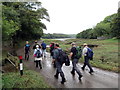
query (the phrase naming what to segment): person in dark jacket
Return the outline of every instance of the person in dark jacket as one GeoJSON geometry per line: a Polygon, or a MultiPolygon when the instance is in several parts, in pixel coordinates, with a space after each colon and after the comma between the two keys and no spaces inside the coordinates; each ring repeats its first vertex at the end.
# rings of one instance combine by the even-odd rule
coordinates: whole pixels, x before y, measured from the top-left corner
{"type": "Polygon", "coordinates": [[[60,49],[59,44],[55,44],[55,48],[53,56],[53,62],[55,62],[56,66],[56,74],[53,76],[58,79],[58,77],[59,73],[62,79],[61,84],[65,84],[63,83],[67,81],[66,80],[63,72],[62,70],[62,66],[64,64],[60,62],[62,61],[58,60],[59,55],[59,51],[61,48],[60,49]]]}
{"type": "Polygon", "coordinates": [[[44,43],[44,40],[41,45],[42,46],[43,58],[46,57],[46,43],[44,43]]]}
{"type": "MultiPolygon", "coordinates": [[[[50,45],[50,55],[52,58],[53,60],[53,56],[55,48],[55,43],[53,41],[50,45]]],[[[56,68],[56,65],[54,61],[53,64],[54,68],[56,68]]]]}
{"type": "Polygon", "coordinates": [[[53,52],[55,45],[55,43],[53,41],[50,45],[50,56],[53,57],[53,52]]]}
{"type": "MultiPolygon", "coordinates": [[[[40,48],[42,47],[38,43],[36,39],[34,43],[34,46],[33,46],[33,51],[35,51],[35,49],[37,49],[37,47],[40,48]],[[36,46],[38,46],[36,47],[36,46]],[[39,46],[39,47],[38,47],[39,46]]],[[[36,62],[36,60],[34,59],[34,62],[36,62]]]]}
{"type": "Polygon", "coordinates": [[[40,47],[40,46],[37,41],[36,39],[35,42],[33,43],[35,43],[33,47],[33,51],[34,50],[36,49],[36,45],[39,45],[39,49],[40,47]]]}
{"type": "Polygon", "coordinates": [[[74,77],[75,74],[75,70],[79,76],[78,79],[81,80],[82,76],[82,75],[80,71],[76,65],[77,64],[79,60],[76,56],[77,52],[76,45],[74,42],[70,45],[72,45],[70,56],[72,60],[72,63],[73,67],[71,73],[74,77]]]}
{"type": "Polygon", "coordinates": [[[29,58],[30,46],[28,41],[27,40],[24,48],[25,52],[25,60],[29,60],[29,58]]]}

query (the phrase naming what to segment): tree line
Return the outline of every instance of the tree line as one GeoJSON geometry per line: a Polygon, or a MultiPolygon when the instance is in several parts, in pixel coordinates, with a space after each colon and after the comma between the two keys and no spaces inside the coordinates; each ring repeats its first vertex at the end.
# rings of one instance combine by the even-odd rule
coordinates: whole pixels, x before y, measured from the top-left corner
{"type": "Polygon", "coordinates": [[[104,20],[98,23],[97,24],[95,27],[84,30],[76,35],[76,38],[93,39],[97,39],[97,37],[101,37],[112,38],[114,37],[120,39],[120,8],[119,8],[117,13],[111,15],[104,18],[104,20]]]}
{"type": "Polygon", "coordinates": [[[36,39],[40,38],[43,34],[43,29],[47,29],[45,24],[41,22],[43,21],[40,20],[44,19],[48,21],[50,21],[48,12],[46,11],[48,10],[43,7],[42,8],[42,3],[40,2],[3,2],[2,5],[2,37],[3,41],[12,40],[10,41],[20,40],[18,39],[25,40],[36,39]]]}
{"type": "Polygon", "coordinates": [[[71,34],[70,35],[68,34],[64,34],[54,33],[52,34],[48,33],[49,34],[45,34],[41,37],[44,38],[48,39],[61,38],[73,38],[75,36],[71,34]]]}

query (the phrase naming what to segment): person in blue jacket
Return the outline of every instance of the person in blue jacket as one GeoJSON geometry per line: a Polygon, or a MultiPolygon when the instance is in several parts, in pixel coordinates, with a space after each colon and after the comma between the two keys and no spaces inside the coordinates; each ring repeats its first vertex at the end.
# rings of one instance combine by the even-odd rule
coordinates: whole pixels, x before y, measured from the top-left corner
{"type": "Polygon", "coordinates": [[[41,45],[42,47],[43,57],[46,57],[46,43],[44,43],[44,40],[41,45]]]}

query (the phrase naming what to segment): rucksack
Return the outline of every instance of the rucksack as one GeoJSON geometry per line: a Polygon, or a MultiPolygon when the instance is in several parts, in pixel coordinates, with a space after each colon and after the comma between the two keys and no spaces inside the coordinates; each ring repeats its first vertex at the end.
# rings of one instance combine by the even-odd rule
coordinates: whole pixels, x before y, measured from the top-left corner
{"type": "Polygon", "coordinates": [[[54,48],[54,44],[52,44],[50,48],[51,50],[51,52],[54,48]]]}
{"type": "Polygon", "coordinates": [[[37,50],[35,54],[37,58],[43,57],[42,56],[42,52],[41,54],[40,50],[37,50]]]}
{"type": "Polygon", "coordinates": [[[93,49],[87,48],[87,53],[86,53],[88,58],[91,60],[93,59],[93,56],[94,54],[92,50],[93,49]]]}
{"type": "Polygon", "coordinates": [[[68,55],[65,60],[65,65],[68,66],[70,65],[70,61],[68,55]]]}
{"type": "Polygon", "coordinates": [[[43,50],[46,49],[46,44],[44,43],[41,44],[43,50]]]}
{"type": "Polygon", "coordinates": [[[68,56],[62,49],[58,49],[59,53],[59,54],[58,58],[57,58],[59,62],[63,64],[64,62],[66,66],[69,66],[70,65],[70,61],[68,56]]]}
{"type": "Polygon", "coordinates": [[[76,57],[77,59],[81,58],[82,54],[82,50],[80,46],[77,46],[76,48],[77,52],[76,53],[76,57]]]}

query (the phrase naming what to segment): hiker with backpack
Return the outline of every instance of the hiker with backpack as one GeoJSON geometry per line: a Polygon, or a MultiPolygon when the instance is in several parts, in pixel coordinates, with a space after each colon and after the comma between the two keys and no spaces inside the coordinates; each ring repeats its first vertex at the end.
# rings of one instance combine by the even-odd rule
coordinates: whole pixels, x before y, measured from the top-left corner
{"type": "Polygon", "coordinates": [[[28,41],[27,40],[24,48],[25,52],[25,60],[29,60],[29,58],[30,46],[28,41]]]}
{"type": "MultiPolygon", "coordinates": [[[[53,56],[55,48],[55,43],[53,41],[50,45],[50,55],[52,58],[53,60],[53,56]]],[[[56,67],[55,62],[53,62],[53,65],[55,69],[56,67]]]]}
{"type": "Polygon", "coordinates": [[[89,62],[89,60],[92,60],[93,58],[93,51],[88,47],[87,43],[84,43],[83,46],[84,47],[82,53],[84,57],[84,64],[82,68],[81,68],[84,72],[84,70],[87,64],[87,66],[88,66],[90,70],[89,73],[92,74],[94,72],[89,62]]]}
{"type": "MultiPolygon", "coordinates": [[[[40,49],[40,46],[37,41],[36,39],[33,46],[33,51],[35,51],[37,45],[38,45],[40,49]]],[[[36,61],[34,58],[34,63],[36,61]]]]}
{"type": "Polygon", "coordinates": [[[82,76],[82,75],[76,64],[78,63],[80,56],[81,58],[81,52],[80,54],[81,51],[77,51],[81,49],[79,49],[77,50],[76,44],[74,42],[70,45],[72,45],[70,56],[72,60],[72,63],[73,67],[71,73],[74,77],[75,73],[75,70],[79,76],[78,79],[81,80],[82,76]],[[79,52],[79,54],[77,53],[79,52]]]}
{"type": "Polygon", "coordinates": [[[46,57],[46,43],[44,43],[44,40],[41,45],[42,47],[43,57],[46,57]]]}
{"type": "Polygon", "coordinates": [[[35,40],[33,48],[34,51],[36,49],[36,45],[38,45],[40,49],[40,45],[39,45],[37,40],[35,40]]]}
{"type": "Polygon", "coordinates": [[[37,69],[39,65],[40,69],[42,69],[42,63],[41,65],[42,57],[42,51],[41,46],[39,49],[39,45],[36,45],[36,49],[34,51],[34,55],[36,63],[36,65],[37,69]]]}
{"type": "Polygon", "coordinates": [[[53,52],[55,45],[55,43],[53,41],[50,45],[50,56],[53,57],[53,52]]]}
{"type": "Polygon", "coordinates": [[[57,80],[59,75],[59,73],[62,79],[61,84],[65,84],[63,83],[67,81],[66,80],[64,74],[62,70],[63,63],[64,63],[62,59],[60,57],[60,51],[62,51],[62,50],[59,46],[59,44],[55,44],[55,48],[53,56],[53,61],[51,62],[55,62],[56,66],[56,74],[54,76],[57,80]]]}

